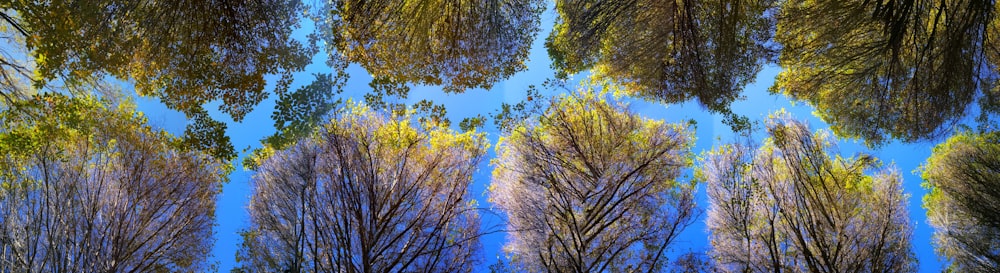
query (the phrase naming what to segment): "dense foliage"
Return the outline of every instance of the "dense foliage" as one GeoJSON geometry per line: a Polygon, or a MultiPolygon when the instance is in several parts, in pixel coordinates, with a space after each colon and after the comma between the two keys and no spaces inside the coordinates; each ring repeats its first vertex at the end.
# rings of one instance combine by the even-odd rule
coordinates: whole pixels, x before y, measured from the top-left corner
{"type": "Polygon", "coordinates": [[[17,51],[0,50],[0,90],[6,98],[19,97],[33,92],[24,86],[29,83],[35,88],[44,88],[54,80],[70,87],[100,85],[107,76],[131,82],[137,94],[159,98],[167,107],[183,112],[191,121],[185,133],[186,143],[204,150],[221,159],[232,160],[237,155],[225,133],[226,125],[210,117],[203,106],[212,101],[220,101],[219,110],[238,122],[267,96],[265,75],[281,75],[273,91],[279,95],[287,93],[294,73],[303,70],[317,50],[314,35],[306,45],[290,36],[297,26],[304,6],[297,1],[276,0],[256,1],[126,1],[112,0],[90,1],[17,1],[0,2],[0,8],[10,28],[5,28],[9,45],[24,46],[32,59],[27,63],[16,62],[17,51]]]}
{"type": "MultiPolygon", "coordinates": [[[[216,197],[239,152],[232,144],[230,126],[274,126],[275,132],[243,150],[244,167],[252,173],[249,226],[242,230],[237,272],[467,272],[482,269],[480,237],[497,230],[480,227],[480,212],[493,211],[508,235],[504,256],[487,269],[497,272],[615,272],[712,271],[907,272],[916,270],[901,172],[868,155],[841,156],[834,142],[855,138],[874,148],[897,141],[905,143],[944,140],[922,168],[928,222],[935,227],[934,246],[953,271],[1000,272],[1000,133],[995,132],[1000,111],[1000,7],[995,0],[675,0],[398,0],[208,0],[6,0],[0,8],[0,272],[210,272],[216,197]],[[644,118],[628,109],[627,96],[662,104],[697,103],[743,137],[705,153],[690,181],[696,123],[682,125],[644,118]],[[510,93],[493,113],[487,108],[453,125],[444,103],[454,103],[448,95],[493,87],[528,69],[529,53],[540,31],[552,27],[544,42],[555,76],[510,93]],[[781,69],[770,91],[810,105],[831,130],[812,133],[805,124],[781,114],[759,122],[743,111],[743,91],[769,63],[781,69]],[[184,115],[184,134],[176,137],[153,127],[132,103],[134,95],[151,97],[184,115]],[[698,182],[706,182],[710,251],[676,248],[680,232],[700,218],[695,196],[698,182]],[[489,143],[483,130],[499,134],[488,194],[492,209],[476,205],[473,176],[487,156],[489,143]],[[241,121],[270,97],[275,103],[269,122],[241,121]],[[346,92],[351,70],[371,76],[368,86],[346,92]],[[409,91],[420,85],[441,92],[410,101],[409,91]],[[325,50],[326,68],[314,68],[313,60],[325,50]],[[762,123],[767,131],[762,140],[752,138],[762,123]],[[570,81],[572,75],[588,75],[578,86],[570,81]]],[[[692,115],[654,107],[655,113],[681,119],[692,115]]],[[[464,97],[460,103],[484,104],[464,97]]]]}
{"type": "Polygon", "coordinates": [[[330,14],[325,26],[333,29],[327,40],[334,44],[340,58],[360,64],[376,78],[394,82],[442,85],[445,92],[461,92],[470,88],[489,88],[497,82],[525,69],[528,52],[539,26],[540,14],[544,8],[542,0],[503,0],[481,1],[456,0],[436,1],[405,1],[383,0],[369,1],[347,0],[333,0],[328,3],[330,14]]]}
{"type": "Polygon", "coordinates": [[[34,81],[39,85],[58,78],[70,82],[89,81],[108,75],[134,82],[137,93],[158,97],[169,107],[189,114],[211,100],[221,100],[220,110],[239,120],[266,96],[264,75],[280,73],[286,81],[291,79],[292,72],[301,70],[309,62],[314,50],[289,37],[297,24],[303,7],[297,1],[275,0],[255,1],[203,0],[181,1],[129,1],[111,0],[89,1],[53,1],[15,0],[0,4],[0,10],[9,10],[17,26],[24,31],[24,43],[37,64],[34,81]]]}
{"type": "Polygon", "coordinates": [[[773,53],[768,43],[773,35],[773,0],[750,0],[672,1],[638,0],[621,1],[607,0],[556,0],[558,20],[546,43],[555,68],[562,74],[572,74],[590,69],[594,76],[609,79],[626,87],[630,95],[667,103],[677,103],[695,99],[711,111],[729,115],[729,122],[736,121],[728,105],[739,98],[744,86],[752,81],[773,53]]]}
{"type": "Polygon", "coordinates": [[[874,146],[892,140],[915,141],[935,138],[950,131],[952,126],[968,114],[970,104],[978,100],[981,114],[995,114],[1000,107],[997,89],[992,87],[997,79],[998,33],[995,1],[965,0],[892,0],[806,1],[782,1],[775,40],[783,45],[779,63],[783,69],[772,90],[811,103],[838,136],[863,139],[874,146]]]}

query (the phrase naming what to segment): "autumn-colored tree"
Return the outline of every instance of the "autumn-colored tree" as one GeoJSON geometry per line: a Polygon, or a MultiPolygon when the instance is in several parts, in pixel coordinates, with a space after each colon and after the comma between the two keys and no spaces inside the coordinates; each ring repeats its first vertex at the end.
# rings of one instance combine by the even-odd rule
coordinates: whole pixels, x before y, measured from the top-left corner
{"type": "Polygon", "coordinates": [[[681,170],[692,165],[691,147],[693,135],[684,126],[646,119],[627,111],[623,105],[607,101],[606,92],[599,95],[585,89],[580,93],[555,98],[547,109],[535,119],[527,120],[504,134],[497,148],[498,158],[491,164],[495,167],[489,193],[490,201],[507,215],[509,239],[505,249],[512,257],[512,263],[523,271],[536,272],[589,272],[656,271],[666,266],[665,253],[683,229],[694,221],[695,207],[693,196],[694,184],[678,180],[681,170]]]}
{"type": "Polygon", "coordinates": [[[479,220],[474,200],[468,195],[472,177],[488,146],[484,134],[475,132],[457,133],[432,121],[412,125],[412,116],[387,116],[349,102],[346,108],[335,112],[333,120],[316,133],[282,150],[263,150],[253,179],[250,206],[251,226],[243,232],[243,246],[236,258],[243,266],[237,270],[252,272],[470,272],[476,264],[479,248],[479,220]]]}
{"type": "Polygon", "coordinates": [[[771,92],[780,92],[813,105],[823,120],[829,123],[837,136],[863,139],[870,145],[883,144],[892,138],[908,141],[931,139],[945,134],[968,113],[970,104],[976,100],[980,101],[980,114],[996,114],[1000,108],[1000,91],[990,87],[997,78],[996,64],[1000,63],[1000,45],[996,39],[1000,38],[995,1],[963,0],[894,0],[806,1],[784,1],[780,9],[775,39],[782,47],[779,63],[782,69],[771,92]]]}
{"type": "Polygon", "coordinates": [[[906,208],[906,196],[902,193],[900,173],[892,169],[881,169],[878,159],[863,154],[850,158],[840,157],[826,132],[811,133],[807,125],[791,119],[787,114],[778,112],[765,123],[769,137],[759,149],[748,139],[743,143],[723,145],[706,154],[697,175],[706,181],[709,203],[707,222],[712,248],[711,255],[720,270],[729,272],[908,272],[917,270],[910,245],[911,227],[906,208]]]}
{"type": "Polygon", "coordinates": [[[175,148],[180,140],[148,126],[145,118],[126,103],[114,106],[90,97],[69,98],[64,95],[35,95],[29,100],[17,101],[18,110],[7,110],[0,113],[0,204],[0,272],[197,272],[209,270],[208,256],[211,249],[216,197],[230,167],[206,155],[175,148]]]}
{"type": "Polygon", "coordinates": [[[479,1],[456,0],[440,1],[386,1],[331,0],[328,4],[330,13],[321,25],[330,30],[326,39],[334,45],[336,50],[327,50],[332,54],[337,54],[345,60],[359,63],[378,80],[407,83],[442,85],[445,92],[460,92],[470,88],[489,88],[495,83],[524,69],[529,49],[538,29],[540,14],[544,8],[542,0],[513,0],[479,1]]]}
{"type": "Polygon", "coordinates": [[[979,133],[963,132],[956,135],[934,148],[933,153],[923,168],[924,187],[931,191],[924,198],[924,206],[927,210],[928,220],[935,229],[935,248],[938,253],[949,260],[953,272],[991,272],[1000,270],[1000,189],[1000,133],[994,132],[979,133]]]}
{"type": "Polygon", "coordinates": [[[772,35],[774,22],[773,13],[774,0],[711,0],[707,1],[607,0],[556,0],[558,20],[546,44],[558,72],[566,75],[590,69],[594,76],[610,79],[628,87],[630,95],[667,103],[676,103],[695,99],[709,110],[734,117],[728,105],[739,97],[743,87],[754,79],[765,61],[772,58],[772,50],[768,45],[772,35]]]}

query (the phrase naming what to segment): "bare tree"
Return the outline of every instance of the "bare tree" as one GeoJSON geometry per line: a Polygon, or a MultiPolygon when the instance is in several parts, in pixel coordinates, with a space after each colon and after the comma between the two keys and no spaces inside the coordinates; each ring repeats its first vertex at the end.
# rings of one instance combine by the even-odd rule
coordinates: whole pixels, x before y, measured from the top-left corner
{"type": "Polygon", "coordinates": [[[483,134],[471,132],[458,134],[435,123],[426,123],[418,128],[411,125],[409,116],[388,118],[358,105],[337,113],[335,119],[313,136],[272,154],[261,162],[252,180],[253,193],[250,203],[251,226],[244,234],[244,244],[238,258],[247,272],[470,272],[477,261],[479,246],[479,220],[473,201],[468,195],[471,178],[488,145],[483,134]]]}
{"type": "Polygon", "coordinates": [[[947,258],[951,263],[951,269],[957,272],[991,272],[1000,270],[1000,215],[996,212],[1000,211],[1000,133],[994,132],[978,133],[964,132],[954,136],[934,149],[934,153],[924,166],[922,175],[930,192],[924,199],[924,205],[927,209],[928,220],[935,229],[935,247],[938,253],[947,258]]]}
{"type": "Polygon", "coordinates": [[[840,157],[826,132],[811,133],[805,124],[793,120],[786,114],[780,113],[767,121],[768,138],[762,147],[747,143],[725,145],[708,153],[699,172],[702,179],[706,180],[709,199],[708,223],[712,247],[711,254],[720,270],[731,272],[907,272],[917,270],[910,245],[911,227],[909,221],[899,173],[893,169],[881,169],[878,159],[863,154],[853,158],[840,157]]]}
{"type": "Polygon", "coordinates": [[[207,260],[212,243],[215,202],[228,167],[206,155],[175,149],[177,139],[149,127],[144,118],[129,107],[114,108],[92,98],[69,98],[58,95],[38,95],[27,101],[18,101],[21,111],[7,111],[2,114],[3,126],[1,130],[0,182],[0,272],[195,272],[209,270],[207,260]]]}
{"type": "Polygon", "coordinates": [[[694,185],[677,180],[682,169],[691,166],[691,134],[683,126],[642,118],[625,110],[624,106],[607,102],[605,97],[585,91],[579,94],[557,98],[536,122],[525,122],[505,135],[499,145],[490,194],[491,201],[507,215],[511,232],[506,251],[512,254],[514,264],[527,271],[570,272],[644,272],[657,271],[665,267],[664,253],[684,228],[693,222],[695,207],[692,195],[694,185]]]}

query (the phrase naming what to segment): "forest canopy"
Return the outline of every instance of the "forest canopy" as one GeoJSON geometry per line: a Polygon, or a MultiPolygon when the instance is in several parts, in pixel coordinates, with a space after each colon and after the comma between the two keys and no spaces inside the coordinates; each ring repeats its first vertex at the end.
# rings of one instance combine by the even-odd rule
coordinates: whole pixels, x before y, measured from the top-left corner
{"type": "Polygon", "coordinates": [[[997,147],[1000,107],[1000,19],[996,0],[708,0],[704,1],[604,0],[374,0],[149,1],[9,0],[0,3],[0,272],[196,272],[217,270],[216,259],[236,258],[237,272],[468,272],[485,270],[523,272],[710,272],[809,271],[913,272],[935,250],[946,270],[1000,272],[997,147]],[[783,113],[762,118],[786,98],[797,113],[811,111],[828,130],[815,130],[783,113]],[[708,231],[691,246],[684,228],[704,220],[708,231]],[[756,82],[776,72],[769,94],[745,91],[756,82]],[[236,193],[221,195],[228,177],[237,182],[236,193]],[[925,191],[922,208],[908,200],[925,191]],[[236,255],[219,251],[237,243],[236,255]],[[919,225],[933,226],[933,236],[919,225]]]}
{"type": "Polygon", "coordinates": [[[858,1],[784,1],[781,6],[775,40],[783,46],[778,64],[783,68],[771,90],[811,103],[838,136],[862,139],[873,145],[883,144],[893,139],[908,141],[935,139],[948,132],[969,113],[980,113],[979,122],[993,122],[998,110],[997,84],[998,76],[998,26],[995,1],[951,0],[858,1]],[[971,104],[978,101],[978,112],[970,109],[971,104]]]}
{"type": "Polygon", "coordinates": [[[729,110],[729,104],[740,98],[741,91],[760,71],[772,53],[769,43],[773,34],[773,0],[734,1],[730,0],[699,1],[695,4],[688,1],[655,1],[643,0],[621,1],[593,0],[556,0],[556,7],[559,17],[546,43],[554,67],[561,77],[590,69],[594,77],[608,79],[627,87],[630,95],[659,102],[674,103],[695,100],[712,112],[727,114],[731,126],[739,127],[747,124],[732,124],[739,119],[729,110]]]}

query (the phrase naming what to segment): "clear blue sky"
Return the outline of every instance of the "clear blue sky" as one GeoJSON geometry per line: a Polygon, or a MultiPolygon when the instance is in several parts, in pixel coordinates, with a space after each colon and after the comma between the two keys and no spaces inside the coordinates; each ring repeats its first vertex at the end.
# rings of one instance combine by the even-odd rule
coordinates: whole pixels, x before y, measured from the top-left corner
{"type": "MultiPolygon", "coordinates": [[[[555,13],[550,8],[542,14],[542,28],[533,44],[527,70],[497,84],[490,90],[474,89],[461,94],[444,94],[437,86],[413,86],[407,102],[414,102],[426,98],[445,105],[457,131],[457,123],[464,118],[496,111],[502,102],[515,103],[525,99],[527,86],[532,84],[540,86],[545,79],[554,76],[544,45],[544,40],[553,24],[555,13]]],[[[932,228],[927,224],[925,211],[921,206],[921,199],[926,191],[920,187],[921,179],[913,172],[929,156],[934,143],[903,144],[895,142],[873,151],[866,149],[856,141],[838,141],[842,155],[850,156],[863,151],[874,155],[886,162],[894,164],[904,176],[904,192],[909,195],[908,203],[910,218],[915,228],[912,244],[920,265],[920,272],[939,272],[942,266],[931,245],[932,228]]],[[[219,270],[227,273],[234,264],[234,255],[240,242],[237,232],[248,224],[246,208],[249,192],[249,179],[252,174],[238,165],[218,200],[215,245],[212,259],[219,261],[219,270]]],[[[647,117],[675,122],[684,122],[690,119],[697,120],[697,142],[694,148],[696,154],[710,149],[721,141],[726,142],[732,140],[732,133],[719,116],[710,114],[695,103],[668,105],[631,100],[631,110],[647,117]]],[[[767,92],[779,70],[775,67],[767,67],[743,93],[748,98],[733,105],[734,112],[761,121],[768,113],[784,108],[797,118],[807,120],[814,130],[828,128],[827,124],[812,115],[813,108],[803,103],[793,104],[783,96],[772,95],[767,92]]],[[[248,114],[242,123],[234,123],[228,116],[215,111],[217,105],[207,106],[214,118],[228,123],[227,134],[238,151],[260,147],[260,139],[274,133],[273,121],[270,117],[276,96],[272,96],[248,114]]],[[[153,124],[177,135],[181,134],[187,121],[182,114],[167,109],[155,99],[138,99],[139,109],[145,112],[153,124]]],[[[674,254],[709,249],[703,214],[695,224],[688,228],[672,247],[674,254]]],[[[362,100],[362,95],[369,90],[370,75],[356,64],[349,67],[351,77],[342,96],[362,100]]],[[[492,169],[486,160],[473,178],[472,196],[484,207],[489,207],[485,193],[492,169]]],[[[483,238],[483,262],[480,267],[484,272],[487,266],[495,262],[505,240],[505,234],[492,234],[483,238]]],[[[324,64],[326,53],[320,52],[307,70],[297,75],[293,88],[307,84],[312,78],[311,73],[332,73],[324,64]]],[[[484,229],[501,228],[503,220],[494,215],[486,214],[482,216],[484,229]]],[[[703,211],[707,206],[707,197],[701,185],[697,194],[698,205],[703,211]]],[[[487,123],[485,130],[494,144],[499,135],[491,123],[487,123]]],[[[302,37],[311,30],[311,22],[305,21],[297,36],[302,37]]],[[[492,148],[487,159],[492,159],[495,155],[492,148]]],[[[246,153],[241,151],[239,162],[246,153]]]]}

